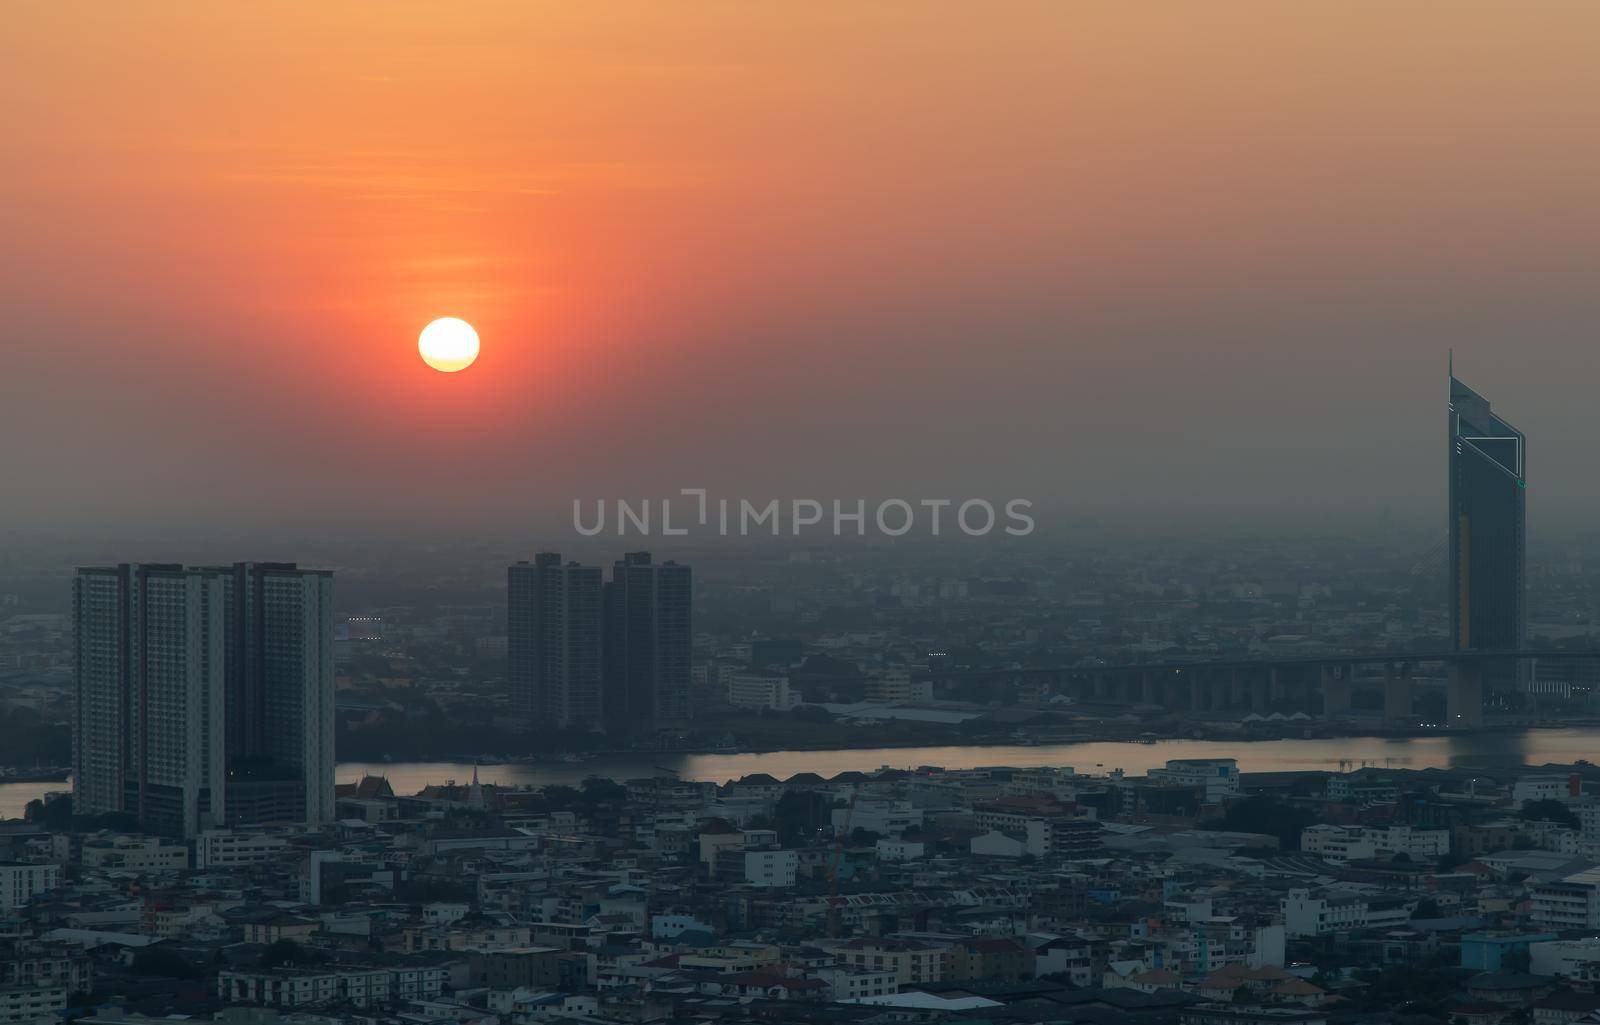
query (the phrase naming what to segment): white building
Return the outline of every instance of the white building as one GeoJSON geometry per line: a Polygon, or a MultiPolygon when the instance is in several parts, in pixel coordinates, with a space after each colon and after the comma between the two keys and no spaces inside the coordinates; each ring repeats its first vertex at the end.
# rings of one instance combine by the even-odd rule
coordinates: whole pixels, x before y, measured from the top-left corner
{"type": "Polygon", "coordinates": [[[1165,768],[1150,770],[1147,775],[1153,780],[1203,788],[1206,803],[1219,803],[1240,795],[1240,778],[1236,760],[1231,758],[1215,759],[1168,759],[1165,768]]]}
{"type": "Polygon", "coordinates": [[[58,1012],[65,1008],[68,998],[68,993],[64,985],[57,984],[0,986],[0,1025],[37,1025],[41,1023],[52,1023],[61,1020],[58,1012]]]}
{"type": "Polygon", "coordinates": [[[1063,802],[1070,802],[1075,800],[1079,783],[1083,782],[1072,767],[1041,767],[1019,770],[1004,783],[1003,793],[1008,796],[1047,796],[1063,802]]]}
{"type": "Polygon", "coordinates": [[[228,867],[269,862],[278,857],[288,845],[283,837],[271,834],[229,830],[206,830],[195,840],[196,868],[228,867]]]}
{"type": "Polygon", "coordinates": [[[1399,898],[1370,899],[1354,893],[1327,891],[1315,894],[1307,889],[1291,889],[1279,905],[1284,918],[1284,930],[1289,937],[1315,936],[1333,932],[1398,927],[1408,922],[1414,905],[1399,898]]]}
{"type": "Polygon", "coordinates": [[[1600,867],[1577,873],[1561,879],[1534,885],[1531,889],[1531,919],[1535,926],[1555,930],[1600,930],[1600,867]]]}
{"type": "Polygon", "coordinates": [[[865,685],[864,696],[868,702],[887,704],[900,704],[931,701],[933,697],[933,680],[913,680],[909,670],[904,667],[889,667],[879,675],[868,680],[865,685]]]}
{"type": "Polygon", "coordinates": [[[427,999],[439,996],[448,978],[448,969],[442,966],[400,966],[388,968],[353,965],[341,965],[328,968],[310,969],[225,970],[218,974],[217,996],[228,1003],[249,1003],[280,1007],[295,1007],[331,1003],[348,1003],[358,1007],[368,1007],[398,1001],[427,999]]]}
{"type": "Polygon", "coordinates": [[[858,801],[853,810],[848,808],[834,808],[831,813],[832,825],[835,833],[843,832],[847,820],[851,830],[860,829],[884,836],[898,837],[908,829],[915,827],[920,828],[924,819],[924,812],[907,801],[864,801],[858,801]]]}
{"type": "Polygon", "coordinates": [[[11,862],[0,862],[0,908],[18,908],[26,905],[36,897],[59,886],[61,878],[61,869],[59,865],[49,864],[26,864],[11,862]]]}
{"type": "Polygon", "coordinates": [[[1512,801],[1518,807],[1531,801],[1552,800],[1565,801],[1570,797],[1576,796],[1575,777],[1570,775],[1543,774],[1518,777],[1512,787],[1512,801]]]}
{"type": "Polygon", "coordinates": [[[1529,973],[1547,976],[1559,976],[1576,982],[1591,983],[1600,982],[1600,938],[1591,937],[1586,939],[1537,941],[1529,945],[1529,973]]]}
{"type": "Polygon", "coordinates": [[[786,674],[756,670],[745,670],[732,673],[727,677],[727,702],[736,707],[780,710],[784,711],[792,709],[800,703],[798,693],[791,690],[789,678],[786,674]]]}
{"type": "Polygon", "coordinates": [[[755,850],[737,849],[719,852],[717,856],[716,877],[759,887],[791,887],[795,885],[799,861],[798,851],[782,849],[761,849],[755,850]]]}
{"type": "Polygon", "coordinates": [[[189,868],[189,850],[187,845],[166,842],[156,837],[119,835],[85,840],[81,853],[82,863],[87,867],[138,872],[175,872],[189,868]]]}
{"type": "Polygon", "coordinates": [[[1589,798],[1577,807],[1576,811],[1580,821],[1580,833],[1583,843],[1591,845],[1600,845],[1600,803],[1589,798]]]}
{"type": "Polygon", "coordinates": [[[925,854],[925,846],[922,842],[887,839],[879,839],[876,844],[876,857],[882,861],[900,862],[920,859],[925,854]]]}
{"type": "Polygon", "coordinates": [[[1337,862],[1393,857],[1401,853],[1414,860],[1434,860],[1448,853],[1450,848],[1450,832],[1446,830],[1425,830],[1407,826],[1391,826],[1384,828],[1319,824],[1303,829],[1301,836],[1301,847],[1304,852],[1337,862]]]}

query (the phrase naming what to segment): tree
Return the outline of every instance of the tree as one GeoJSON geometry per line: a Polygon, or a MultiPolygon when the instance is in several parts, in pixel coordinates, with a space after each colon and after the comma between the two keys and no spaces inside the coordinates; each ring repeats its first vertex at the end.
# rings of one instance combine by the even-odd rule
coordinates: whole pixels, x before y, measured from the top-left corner
{"type": "Polygon", "coordinates": [[[320,952],[309,950],[294,940],[285,938],[271,943],[262,953],[258,962],[260,967],[267,968],[283,966],[298,966],[314,964],[324,959],[320,952]]]}
{"type": "Polygon", "coordinates": [[[1551,799],[1524,802],[1519,816],[1526,821],[1550,821],[1574,830],[1581,828],[1580,820],[1562,801],[1551,799]]]}
{"type": "Polygon", "coordinates": [[[171,947],[161,944],[140,948],[133,956],[131,969],[134,974],[152,976],[187,979],[198,977],[201,973],[199,969],[171,947]]]}
{"type": "Polygon", "coordinates": [[[820,828],[829,814],[822,798],[812,792],[799,790],[786,790],[776,803],[774,813],[775,827],[779,834],[780,842],[786,845],[794,845],[802,843],[820,828]]]}
{"type": "Polygon", "coordinates": [[[1300,833],[1318,820],[1308,811],[1271,798],[1256,796],[1234,803],[1222,817],[1200,824],[1203,829],[1267,834],[1276,837],[1282,850],[1298,850],[1300,845],[1300,833]]]}
{"type": "Polygon", "coordinates": [[[558,784],[545,786],[542,791],[542,795],[549,804],[551,808],[559,810],[567,810],[579,802],[581,796],[578,790],[572,787],[558,784]]]}
{"type": "Polygon", "coordinates": [[[626,800],[627,794],[626,788],[610,779],[596,776],[585,778],[581,784],[581,800],[586,804],[592,806],[604,803],[619,803],[626,800]]]}

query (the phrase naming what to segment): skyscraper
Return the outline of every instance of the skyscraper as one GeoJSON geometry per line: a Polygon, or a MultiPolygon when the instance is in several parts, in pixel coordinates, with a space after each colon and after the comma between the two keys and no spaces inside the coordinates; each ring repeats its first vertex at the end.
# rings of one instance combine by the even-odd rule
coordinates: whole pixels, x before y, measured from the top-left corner
{"type": "Polygon", "coordinates": [[[74,737],[74,810],[81,814],[128,813],[152,831],[186,836],[215,821],[223,805],[225,785],[223,744],[224,672],[222,580],[213,572],[166,564],[122,566],[79,570],[73,584],[77,697],[74,737]]]}
{"type": "Polygon", "coordinates": [[[215,570],[225,581],[226,710],[225,720],[228,793],[226,821],[230,824],[284,820],[318,822],[332,820],[335,761],[331,572],[300,569],[293,563],[239,563],[215,570]]]}
{"type": "Polygon", "coordinates": [[[572,563],[563,564],[558,553],[538,553],[533,562],[518,562],[508,569],[508,674],[516,712],[536,725],[557,728],[599,728],[603,725],[601,613],[602,575],[600,568],[572,563]]]}
{"type": "Polygon", "coordinates": [[[691,667],[691,568],[671,562],[654,564],[650,552],[632,552],[613,564],[612,578],[605,588],[605,701],[608,729],[621,732],[680,727],[690,719],[689,695],[691,667]]]}
{"type": "Polygon", "coordinates": [[[291,564],[240,564],[230,569],[186,567],[173,564],[126,565],[79,569],[74,581],[77,705],[74,739],[74,809],[85,815],[124,811],[151,831],[187,836],[211,825],[266,821],[324,822],[333,816],[333,681],[330,572],[297,569],[291,564]]]}
{"type": "Polygon", "coordinates": [[[1450,589],[1452,647],[1458,650],[1507,650],[1522,647],[1525,627],[1525,438],[1521,432],[1491,411],[1489,402],[1454,377],[1450,375],[1449,423],[1450,589]]]}

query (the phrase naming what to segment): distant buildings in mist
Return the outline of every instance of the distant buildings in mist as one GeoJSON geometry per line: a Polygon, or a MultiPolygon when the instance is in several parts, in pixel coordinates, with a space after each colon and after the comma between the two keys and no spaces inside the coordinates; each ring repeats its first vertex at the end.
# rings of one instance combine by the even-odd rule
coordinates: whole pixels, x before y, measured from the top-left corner
{"type": "Polygon", "coordinates": [[[692,575],[690,567],[672,562],[656,563],[648,552],[630,552],[613,564],[610,581],[604,580],[601,567],[562,561],[559,554],[546,552],[508,567],[507,671],[516,715],[533,723],[563,729],[594,729],[623,734],[683,727],[690,717],[692,575]]]}

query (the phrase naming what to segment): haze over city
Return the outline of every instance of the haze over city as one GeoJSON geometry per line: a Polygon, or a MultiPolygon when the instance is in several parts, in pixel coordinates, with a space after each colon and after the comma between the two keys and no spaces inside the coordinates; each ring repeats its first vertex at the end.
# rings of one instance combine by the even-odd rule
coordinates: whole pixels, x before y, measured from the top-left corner
{"type": "Polygon", "coordinates": [[[1446,352],[1538,441],[1531,516],[1552,529],[1587,524],[1600,494],[1590,463],[1597,209],[1595,8],[1561,1],[1512,18],[1504,5],[1231,4],[1184,9],[1117,4],[722,5],[479,3],[470,18],[441,18],[430,4],[32,5],[10,13],[0,78],[10,112],[0,152],[8,187],[0,211],[0,301],[7,312],[0,408],[5,529],[91,525],[129,536],[234,525],[271,532],[566,533],[571,498],[659,496],[697,485],[744,497],[1030,497],[1045,531],[1077,520],[1297,524],[1390,512],[1409,522],[1438,522],[1439,399],[1446,352]],[[476,366],[445,378],[416,360],[416,332],[445,314],[471,320],[484,341],[476,366]]]}

